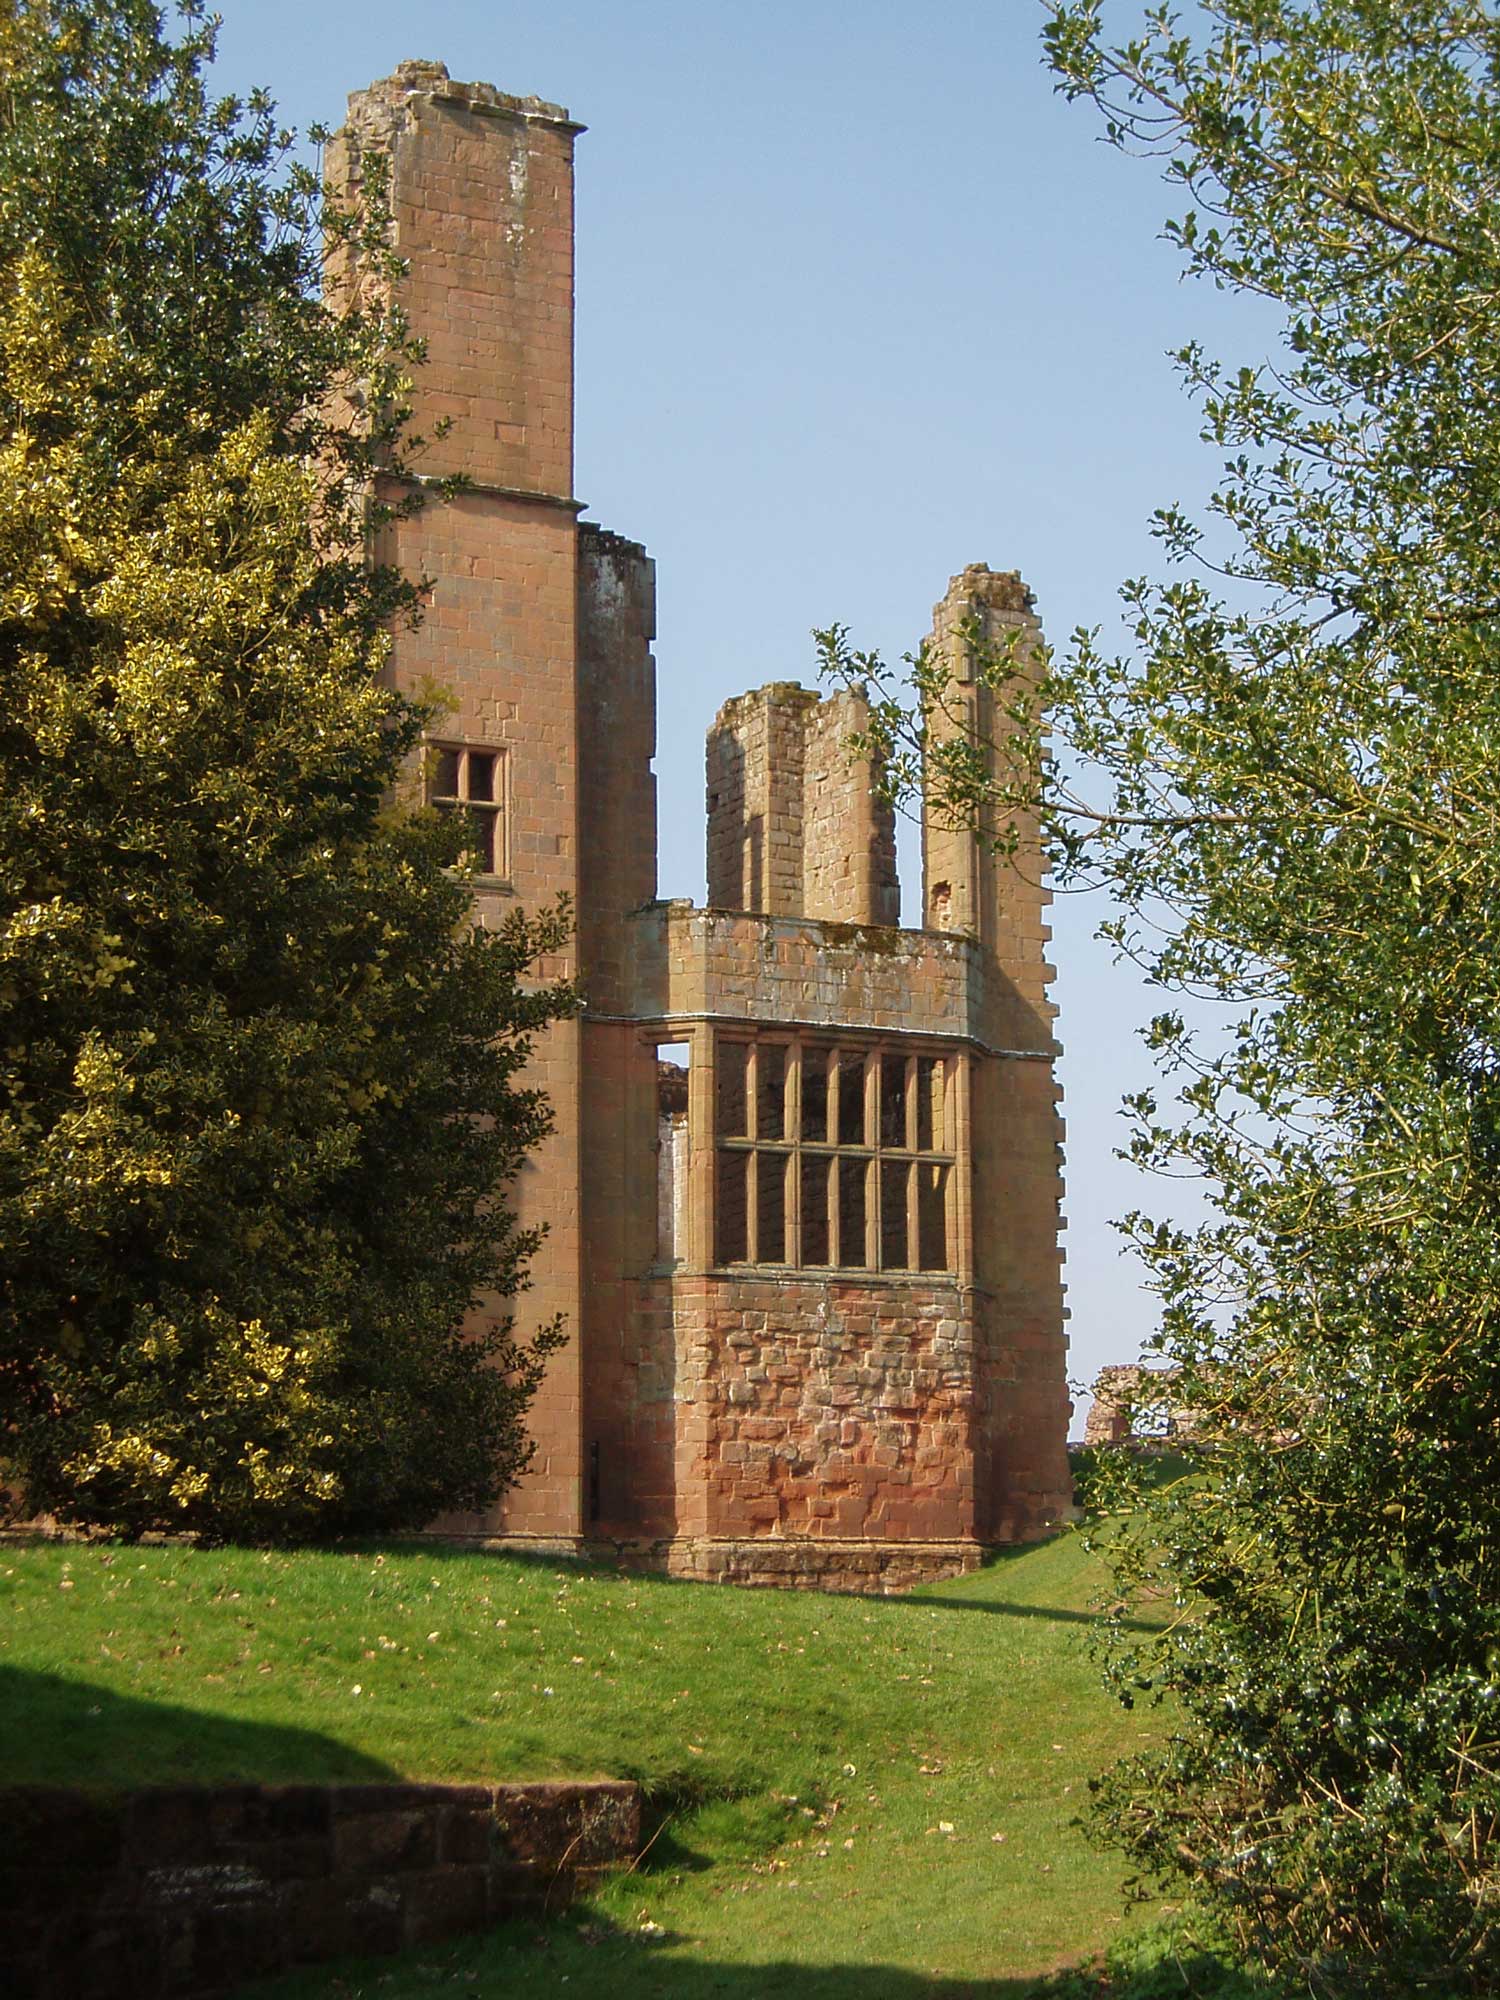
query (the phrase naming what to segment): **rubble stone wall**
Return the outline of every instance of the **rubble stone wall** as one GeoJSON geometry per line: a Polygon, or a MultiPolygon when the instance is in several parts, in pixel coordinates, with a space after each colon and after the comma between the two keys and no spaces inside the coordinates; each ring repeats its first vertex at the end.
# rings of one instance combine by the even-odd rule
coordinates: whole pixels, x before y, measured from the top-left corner
{"type": "Polygon", "coordinates": [[[1180,1440],[1192,1436],[1192,1415],[1169,1406],[1175,1370],[1141,1364],[1110,1365],[1100,1370],[1093,1386],[1093,1400],[1086,1419],[1084,1443],[1091,1446],[1131,1443],[1146,1438],[1159,1442],[1169,1436],[1180,1440]]]}
{"type": "Polygon", "coordinates": [[[741,1539],[779,1535],[837,1536],[899,1542],[952,1540],[973,1535],[973,1326],[961,1292],[949,1283],[825,1280],[804,1272],[783,1277],[760,1274],[679,1281],[673,1286],[676,1358],[678,1530],[686,1536],[741,1539]]]}

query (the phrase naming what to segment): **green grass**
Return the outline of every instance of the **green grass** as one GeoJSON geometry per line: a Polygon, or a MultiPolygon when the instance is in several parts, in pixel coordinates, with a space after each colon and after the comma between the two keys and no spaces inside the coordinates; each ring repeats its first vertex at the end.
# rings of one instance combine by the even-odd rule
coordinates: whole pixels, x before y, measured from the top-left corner
{"type": "Polygon", "coordinates": [[[1099,1576],[1072,1535],[998,1561],[976,1576],[891,1601],[740,1591],[425,1546],[298,1554],[11,1544],[0,1548],[0,1747],[4,1780],[117,1787],[148,1782],[617,1775],[642,1781],[654,1838],[643,1863],[585,1910],[540,1932],[531,1924],[392,1964],[308,1975],[264,1990],[282,1995],[507,1993],[538,1980],[574,1995],[812,1995],[814,2000],[1034,1992],[1039,1975],[1090,1956],[1120,1933],[1120,1864],[1088,1846],[1076,1823],[1090,1773],[1139,1742],[1145,1724],[1105,1699],[1088,1654],[1089,1604],[1099,1576]]]}

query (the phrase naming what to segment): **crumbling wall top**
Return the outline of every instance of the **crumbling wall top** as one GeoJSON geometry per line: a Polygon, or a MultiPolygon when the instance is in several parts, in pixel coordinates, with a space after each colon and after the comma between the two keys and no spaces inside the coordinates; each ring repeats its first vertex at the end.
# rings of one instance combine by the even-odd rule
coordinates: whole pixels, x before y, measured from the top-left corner
{"type": "Polygon", "coordinates": [[[521,97],[503,93],[490,83],[454,81],[443,62],[411,59],[400,62],[392,75],[348,96],[350,124],[384,123],[403,110],[413,98],[426,98],[434,102],[458,104],[475,113],[556,125],[576,133],[587,129],[572,119],[566,108],[534,96],[521,97]]]}
{"type": "Polygon", "coordinates": [[[722,704],[715,716],[714,730],[734,730],[767,705],[805,709],[817,706],[821,698],[817,692],[803,688],[798,681],[775,681],[731,698],[722,704]]]}
{"type": "Polygon", "coordinates": [[[939,614],[956,600],[968,600],[970,604],[982,603],[986,608],[999,612],[1034,613],[1036,599],[1018,571],[996,572],[983,563],[969,564],[950,580],[948,592],[934,611],[939,614]]]}

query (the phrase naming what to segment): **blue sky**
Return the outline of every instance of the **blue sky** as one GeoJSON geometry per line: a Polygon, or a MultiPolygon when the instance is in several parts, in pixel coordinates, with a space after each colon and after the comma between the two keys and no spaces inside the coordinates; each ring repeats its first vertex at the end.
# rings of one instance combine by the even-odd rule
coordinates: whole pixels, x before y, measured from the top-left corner
{"type": "MultiPolygon", "coordinates": [[[[1099,141],[1097,116],[1054,95],[1032,0],[946,0],[930,9],[888,0],[759,0],[751,6],[696,0],[221,0],[220,88],[269,87],[289,123],[340,122],[346,95],[409,57],[442,58],[455,76],[561,102],[590,128],[578,143],[577,493],[604,525],[645,543],[659,564],[661,893],[703,898],[703,734],[723,699],[772,678],[815,679],[810,629],[842,620],[858,643],[898,656],[919,641],[950,575],[974,560],[1024,573],[1054,643],[1082,624],[1116,632],[1119,582],[1159,566],[1148,518],[1165,502],[1201,503],[1217,468],[1166,356],[1191,337],[1239,362],[1264,355],[1271,332],[1262,314],[1201,286],[1184,287],[1159,230],[1174,204],[1153,163],[1126,161],[1099,141]]],[[[1078,896],[1054,906],[1068,1145],[1067,1249],[1074,1379],[1134,1356],[1155,1315],[1108,1222],[1130,1208],[1185,1216],[1193,1191],[1146,1180],[1112,1156],[1124,1133],[1117,1102],[1151,1073],[1133,1032],[1151,1011],[1152,995],[1091,936],[1106,910],[1078,896]]],[[[902,858],[907,921],[914,921],[919,865],[910,841],[902,858]]]]}

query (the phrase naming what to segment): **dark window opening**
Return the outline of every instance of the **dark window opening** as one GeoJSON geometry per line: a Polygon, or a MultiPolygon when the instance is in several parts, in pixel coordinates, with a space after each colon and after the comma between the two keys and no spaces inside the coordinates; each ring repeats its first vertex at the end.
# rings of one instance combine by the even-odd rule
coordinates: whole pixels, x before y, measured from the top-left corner
{"type": "Polygon", "coordinates": [[[756,1136],[762,1140],[782,1140],[785,1136],[785,1103],[787,1080],[787,1049],[785,1045],[770,1043],[759,1043],[755,1050],[757,1118],[756,1136]]]}
{"type": "Polygon", "coordinates": [[[716,1065],[717,1093],[716,1128],[721,1136],[743,1137],[748,1135],[748,1076],[749,1044],[736,1042],[721,1042],[718,1047],[716,1065]]]}
{"type": "Polygon", "coordinates": [[[843,1146],[865,1144],[865,1066],[862,1056],[846,1051],[837,1057],[838,1124],[837,1143],[843,1146]]]}
{"type": "Polygon", "coordinates": [[[917,1165],[919,1258],[920,1268],[925,1271],[942,1271],[950,1268],[947,1234],[947,1192],[949,1168],[943,1165],[923,1162],[917,1165]]]}
{"type": "Polygon", "coordinates": [[[828,1266],[832,1260],[829,1215],[830,1177],[833,1162],[828,1156],[804,1155],[801,1164],[801,1261],[804,1266],[828,1266]]]}
{"type": "Polygon", "coordinates": [[[906,1269],[909,1265],[908,1230],[908,1190],[909,1166],[903,1161],[885,1160],[880,1165],[880,1196],[881,1266],[885,1269],[906,1269]]]}
{"type": "Polygon", "coordinates": [[[754,1156],[744,1151],[721,1150],[717,1156],[717,1176],[715,1222],[715,1261],[720,1265],[747,1261],[749,1256],[747,1184],[748,1172],[754,1156]]]}
{"type": "Polygon", "coordinates": [[[786,1183],[789,1160],[787,1155],[774,1152],[759,1152],[755,1155],[757,1180],[757,1218],[755,1261],[762,1263],[786,1262],[786,1183]]]}
{"type": "Polygon", "coordinates": [[[906,1125],[906,1061],[902,1055],[887,1053],[882,1056],[880,1064],[880,1143],[883,1148],[905,1148],[908,1144],[906,1125]]]}
{"type": "Polygon", "coordinates": [[[916,1101],[917,1119],[916,1146],[919,1151],[943,1150],[944,1146],[943,1095],[943,1067],[939,1060],[926,1056],[917,1058],[917,1078],[916,1101]]]}
{"type": "Polygon", "coordinates": [[[801,1057],[801,1136],[804,1141],[823,1143],[828,1140],[829,1051],[815,1047],[805,1047],[801,1057]]]}
{"type": "Polygon", "coordinates": [[[868,1257],[866,1238],[866,1185],[868,1169],[865,1161],[845,1158],[838,1161],[839,1181],[839,1265],[848,1268],[867,1269],[868,1257]]]}

